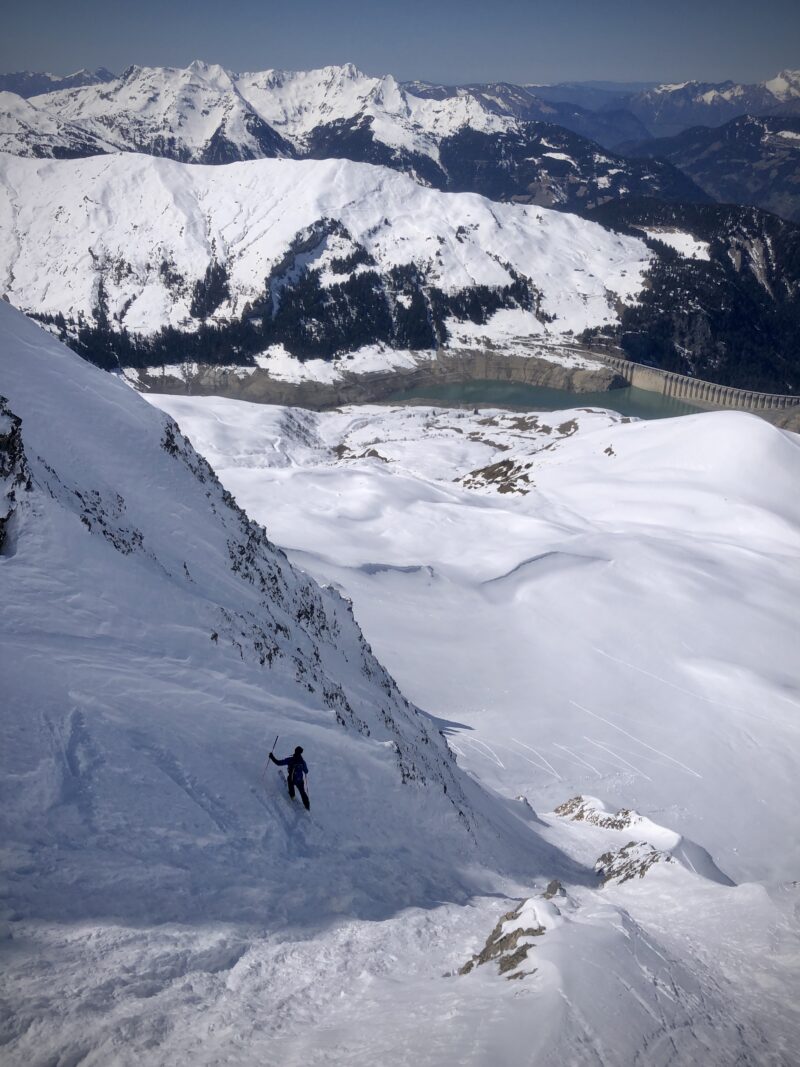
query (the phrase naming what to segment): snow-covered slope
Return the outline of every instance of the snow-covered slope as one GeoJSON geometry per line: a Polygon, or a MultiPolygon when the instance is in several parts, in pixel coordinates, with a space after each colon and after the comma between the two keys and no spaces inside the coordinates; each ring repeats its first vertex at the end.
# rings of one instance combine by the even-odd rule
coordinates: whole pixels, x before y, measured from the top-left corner
{"type": "MultiPolygon", "coordinates": [[[[0,667],[3,682],[0,811],[2,835],[3,1062],[15,1067],[58,1063],[184,1065],[220,1064],[545,1063],[621,1062],[787,1063],[798,1039],[798,1011],[787,994],[796,979],[797,935],[793,887],[731,886],[703,856],[651,810],[618,813],[607,827],[596,792],[542,818],[526,802],[507,798],[520,773],[512,763],[498,796],[456,766],[437,731],[443,727],[461,747],[464,727],[433,721],[407,704],[365,644],[345,601],[298,572],[241,511],[175,425],[117,380],[80,361],[4,303],[0,305],[0,667]],[[274,769],[262,776],[263,758],[277,732],[281,754],[301,742],[311,768],[311,816],[291,804],[274,769]]],[[[300,452],[319,453],[318,426],[303,413],[283,411],[279,440],[243,440],[239,426],[220,420],[215,441],[283,464],[289,482],[300,452]]],[[[371,510],[362,492],[350,492],[350,513],[337,521],[362,532],[371,510]]],[[[426,500],[447,507],[435,479],[427,479],[426,500]]],[[[334,509],[322,486],[316,498],[318,517],[334,509]]],[[[363,569],[383,579],[386,564],[363,569]]]]}
{"type": "Polygon", "coordinates": [[[507,131],[515,126],[513,116],[498,114],[483,106],[474,96],[464,93],[441,99],[415,95],[399,84],[393,76],[369,77],[350,64],[307,71],[267,71],[237,75],[236,83],[239,90],[258,112],[301,151],[312,146],[312,137],[317,127],[335,124],[370,124],[375,139],[391,148],[436,158],[438,142],[465,126],[487,133],[507,131]]]}
{"type": "Polygon", "coordinates": [[[8,92],[0,92],[0,151],[22,156],[65,158],[78,157],[101,154],[115,150],[108,142],[74,124],[62,121],[45,110],[36,107],[21,96],[8,92]]]}
{"type": "MultiPolygon", "coordinates": [[[[1,558],[2,612],[6,784],[17,783],[4,799],[5,841],[18,859],[31,852],[33,836],[44,835],[37,892],[11,893],[11,908],[24,904],[40,915],[77,916],[114,892],[123,913],[176,914],[164,885],[143,903],[137,885],[121,885],[132,858],[168,864],[201,848],[208,885],[195,884],[198,909],[215,909],[228,890],[219,881],[231,845],[215,835],[229,832],[255,850],[248,878],[257,878],[265,853],[290,848],[281,792],[271,770],[265,788],[259,773],[275,733],[283,734],[282,747],[306,742],[321,794],[330,798],[317,815],[321,869],[330,861],[329,879],[349,878],[336,853],[336,827],[351,805],[364,805],[363,825],[380,837],[403,809],[424,856],[427,818],[432,836],[450,833],[458,850],[482,834],[481,822],[462,790],[464,782],[439,734],[403,697],[365,644],[346,602],[297,572],[240,509],[176,427],[119,380],[95,370],[4,303],[0,305],[5,496],[1,558]],[[103,874],[68,863],[51,869],[45,857],[65,839],[97,852],[103,874]],[[201,782],[185,767],[199,760],[207,777],[201,782]],[[67,901],[59,894],[68,883],[75,892],[67,901]],[[393,797],[390,807],[380,803],[384,789],[393,797]],[[162,837],[164,852],[151,851],[162,837]]],[[[426,878],[458,878],[452,858],[427,864],[426,878]]],[[[316,894],[318,909],[337,911],[331,881],[316,894]]],[[[402,897],[409,890],[399,869],[388,877],[402,897]]],[[[285,890],[295,889],[299,870],[285,873],[285,890]]],[[[388,886],[378,896],[389,908],[395,890],[388,886]]],[[[340,892],[362,893],[356,879],[340,892]]],[[[280,906],[265,896],[256,909],[280,906]]],[[[252,910],[244,897],[231,907],[252,910]]]]}
{"type": "Polygon", "coordinates": [[[188,166],[144,156],[125,155],[55,163],[0,157],[0,225],[13,238],[0,246],[0,289],[20,308],[106,329],[152,335],[167,326],[192,333],[202,322],[228,324],[230,340],[215,338],[216,350],[229,361],[280,342],[301,355],[323,355],[380,340],[406,347],[431,347],[437,338],[429,333],[451,317],[486,323],[499,308],[512,309],[520,334],[576,330],[617,320],[617,300],[630,301],[640,289],[650,254],[639,239],[619,236],[581,219],[543,209],[495,204],[472,194],[449,195],[430,190],[391,170],[343,161],[265,160],[219,167],[188,166]]]}
{"type": "Polygon", "coordinates": [[[118,79],[107,85],[65,89],[34,98],[32,102],[62,121],[77,124],[96,137],[110,141],[118,150],[140,152],[200,163],[223,163],[234,160],[281,156],[291,152],[288,146],[243,99],[230,75],[219,66],[196,61],[186,68],[153,68],[132,66],[118,79]]]}
{"type": "Polygon", "coordinates": [[[465,765],[504,793],[526,793],[537,810],[548,810],[568,794],[587,793],[652,815],[709,849],[721,868],[735,879],[792,879],[798,870],[796,756],[800,679],[797,662],[800,530],[800,439],[747,414],[724,412],[645,423],[585,410],[539,415],[365,407],[303,416],[303,434],[294,434],[283,410],[216,398],[163,397],[157,402],[176,416],[228,485],[255,515],[269,516],[276,539],[306,568],[346,590],[370,639],[402,683],[426,708],[456,723],[448,732],[465,765]]]}

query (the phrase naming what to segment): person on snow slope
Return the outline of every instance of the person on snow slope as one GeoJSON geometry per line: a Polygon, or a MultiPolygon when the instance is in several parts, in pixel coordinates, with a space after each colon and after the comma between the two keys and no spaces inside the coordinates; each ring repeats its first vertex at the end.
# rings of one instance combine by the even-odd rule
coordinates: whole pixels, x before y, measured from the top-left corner
{"type": "Polygon", "coordinates": [[[279,760],[270,751],[269,758],[275,765],[287,767],[287,775],[288,791],[291,798],[295,798],[295,787],[299,792],[303,803],[306,810],[310,810],[310,803],[305,786],[305,778],[308,774],[308,768],[302,756],[303,750],[301,746],[297,746],[291,756],[279,760]]]}

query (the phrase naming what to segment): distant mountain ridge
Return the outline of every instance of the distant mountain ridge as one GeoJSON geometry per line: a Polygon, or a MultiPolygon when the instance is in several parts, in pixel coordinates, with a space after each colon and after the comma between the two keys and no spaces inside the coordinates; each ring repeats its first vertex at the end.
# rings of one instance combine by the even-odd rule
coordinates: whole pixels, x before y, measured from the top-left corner
{"type": "Polygon", "coordinates": [[[0,92],[12,92],[24,98],[60,90],[110,82],[118,76],[102,66],[93,71],[83,68],[69,75],[57,75],[47,72],[36,72],[24,71],[0,75],[0,92]]]}
{"type": "Polygon", "coordinates": [[[676,135],[689,128],[700,125],[719,126],[739,116],[800,115],[800,70],[784,70],[775,77],[762,83],[748,85],[733,82],[709,83],[694,81],[663,85],[624,97],[623,106],[634,114],[655,137],[667,137],[676,135]]]}
{"type": "MultiPolygon", "coordinates": [[[[626,160],[559,124],[564,108],[538,102],[530,93],[510,85],[462,89],[425,88],[416,93],[390,76],[369,77],[350,64],[302,72],[278,71],[232,74],[219,66],[196,61],[184,69],[131,67],[112,82],[48,92],[24,102],[9,96],[0,103],[0,143],[5,151],[24,156],[88,155],[111,151],[137,152],[193,163],[217,164],[260,158],[343,158],[391,167],[437,189],[477,192],[498,199],[514,199],[567,210],[586,210],[618,196],[650,196],[671,200],[706,200],[706,195],[669,164],[626,160]]],[[[644,129],[633,120],[616,124],[616,139],[624,132],[641,135],[644,129]]],[[[585,127],[587,111],[577,125],[585,127]]]]}

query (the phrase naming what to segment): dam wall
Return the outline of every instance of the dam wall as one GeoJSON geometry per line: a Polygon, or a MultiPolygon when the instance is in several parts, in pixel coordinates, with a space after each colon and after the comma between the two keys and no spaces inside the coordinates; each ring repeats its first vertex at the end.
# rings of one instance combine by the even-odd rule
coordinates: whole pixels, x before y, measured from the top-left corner
{"type": "Polygon", "coordinates": [[[742,389],[718,384],[633,362],[620,357],[603,354],[600,358],[626,380],[631,386],[695,403],[702,406],[746,409],[753,411],[786,409],[800,404],[800,396],[768,393],[742,389]]]}

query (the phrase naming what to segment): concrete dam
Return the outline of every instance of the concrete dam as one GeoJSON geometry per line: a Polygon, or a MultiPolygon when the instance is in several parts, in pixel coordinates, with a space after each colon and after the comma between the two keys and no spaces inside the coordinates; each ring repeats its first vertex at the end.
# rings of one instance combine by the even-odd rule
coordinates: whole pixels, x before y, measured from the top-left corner
{"type": "Polygon", "coordinates": [[[632,386],[638,388],[689,401],[702,406],[747,409],[754,411],[787,409],[800,404],[800,396],[760,392],[721,385],[630,361],[618,356],[593,354],[612,368],[632,386]]]}

